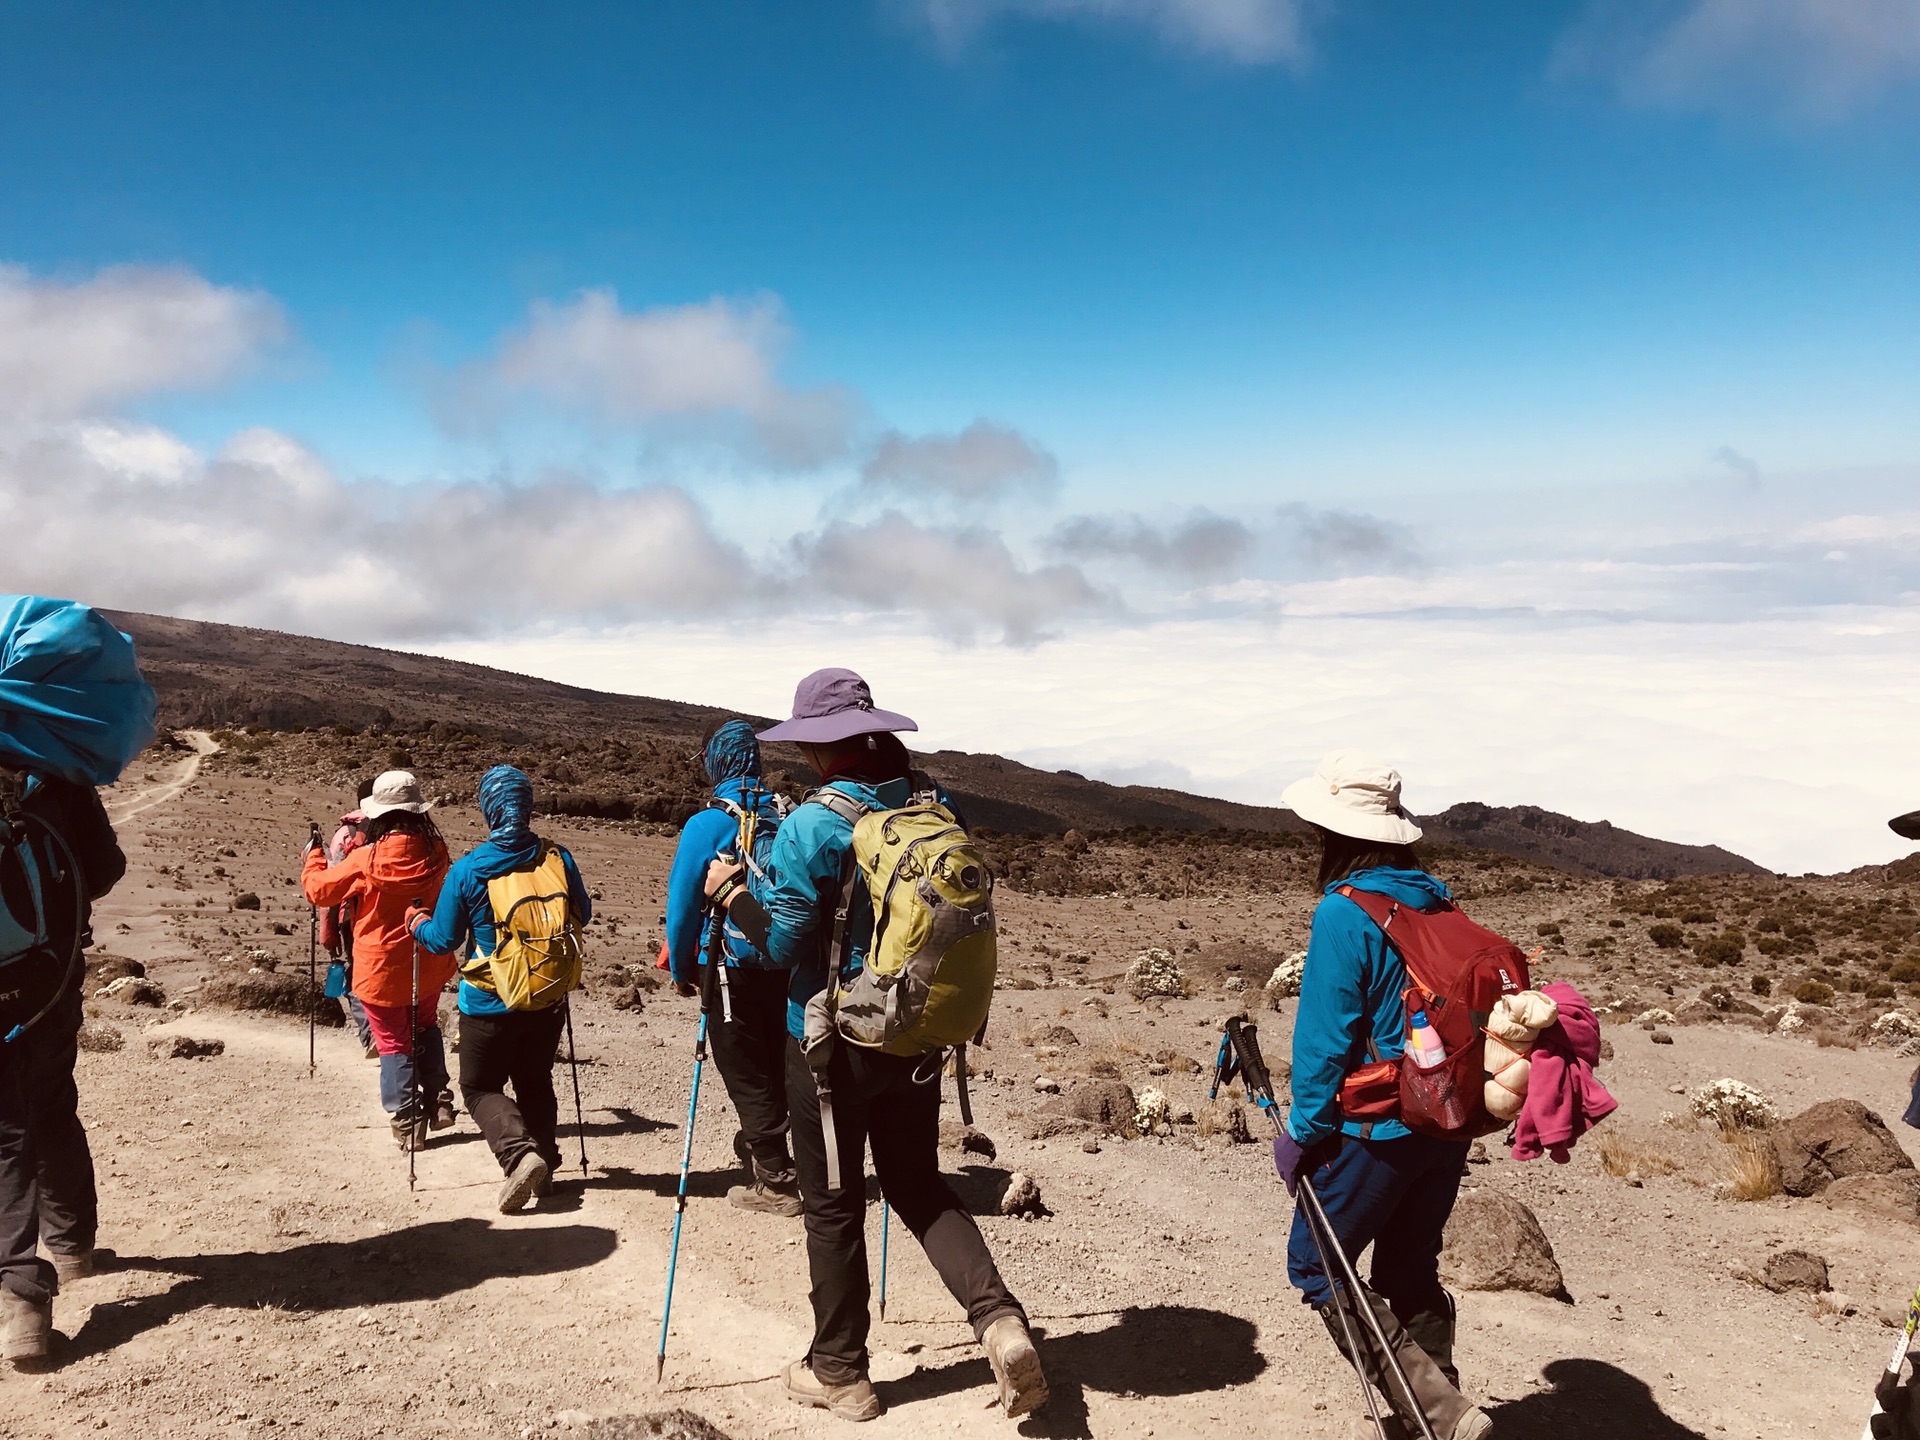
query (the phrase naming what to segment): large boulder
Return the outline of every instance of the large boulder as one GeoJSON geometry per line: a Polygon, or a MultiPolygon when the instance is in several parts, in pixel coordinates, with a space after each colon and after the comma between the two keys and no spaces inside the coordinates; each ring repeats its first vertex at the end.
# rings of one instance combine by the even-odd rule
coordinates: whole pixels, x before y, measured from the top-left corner
{"type": "Polygon", "coordinates": [[[1920,1171],[1900,1171],[1887,1174],[1845,1176],[1832,1182],[1821,1197],[1828,1206],[1845,1208],[1873,1218],[1897,1221],[1910,1225],[1920,1223],[1920,1171]]]}
{"type": "Polygon", "coordinates": [[[1462,1289],[1485,1291],[1518,1290],[1571,1302],[1564,1280],[1551,1246],[1531,1209],[1514,1197],[1489,1187],[1463,1188],[1445,1230],[1440,1265],[1442,1278],[1462,1289]]]}
{"type": "Polygon", "coordinates": [[[224,975],[208,981],[201,987],[197,998],[204,1004],[238,1010],[293,1016],[305,1021],[310,1011],[321,1028],[341,1028],[346,1021],[339,1005],[326,997],[305,972],[289,973],[257,969],[251,969],[236,975],[224,975]]]}
{"type": "Polygon", "coordinates": [[[1889,1174],[1916,1169],[1881,1117],[1856,1100],[1840,1098],[1818,1103],[1773,1130],[1771,1142],[1786,1194],[1803,1197],[1820,1193],[1834,1181],[1846,1176],[1889,1174]]]}

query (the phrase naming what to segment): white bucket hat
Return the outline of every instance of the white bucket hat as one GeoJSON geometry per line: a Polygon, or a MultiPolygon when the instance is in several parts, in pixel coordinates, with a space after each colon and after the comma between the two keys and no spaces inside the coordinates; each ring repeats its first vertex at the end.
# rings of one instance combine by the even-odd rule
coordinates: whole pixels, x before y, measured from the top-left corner
{"type": "Polygon", "coordinates": [[[399,769],[381,773],[375,780],[372,791],[358,808],[368,821],[393,811],[404,811],[421,814],[432,809],[432,802],[423,799],[417,778],[410,772],[399,769]]]}
{"type": "Polygon", "coordinates": [[[1308,822],[1347,837],[1389,844],[1411,844],[1421,839],[1423,833],[1401,804],[1401,774],[1377,759],[1360,751],[1338,751],[1325,756],[1311,776],[1293,783],[1282,794],[1282,804],[1308,822]]]}

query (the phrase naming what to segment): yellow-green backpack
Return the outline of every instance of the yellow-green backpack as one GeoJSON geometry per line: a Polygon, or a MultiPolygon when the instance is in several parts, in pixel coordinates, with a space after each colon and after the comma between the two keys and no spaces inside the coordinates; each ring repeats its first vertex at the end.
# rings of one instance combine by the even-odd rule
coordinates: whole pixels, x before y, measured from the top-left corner
{"type": "Polygon", "coordinates": [[[495,924],[496,941],[493,953],[468,961],[468,969],[482,971],[486,988],[492,988],[509,1011],[544,1010],[562,1001],[581,981],[583,964],[581,935],[573,920],[564,857],[558,847],[548,843],[534,867],[509,872],[486,882],[495,924]]]}
{"type": "Polygon", "coordinates": [[[990,1009],[997,966],[992,880],[986,861],[954,813],[931,791],[918,792],[906,807],[873,812],[844,792],[825,789],[812,798],[853,822],[852,862],[835,937],[834,976],[828,988],[833,1027],[852,1043],[898,1055],[918,1055],[971,1042],[982,1030],[990,1009]],[[847,980],[845,970],[852,946],[845,930],[854,885],[867,887],[875,927],[860,971],[847,980]]]}

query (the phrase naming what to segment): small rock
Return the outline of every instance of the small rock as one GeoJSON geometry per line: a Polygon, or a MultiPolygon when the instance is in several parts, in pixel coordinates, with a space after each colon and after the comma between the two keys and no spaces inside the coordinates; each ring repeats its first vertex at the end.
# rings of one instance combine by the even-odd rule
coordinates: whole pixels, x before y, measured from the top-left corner
{"type": "Polygon", "coordinates": [[[1097,1154],[1101,1153],[1101,1147],[1097,1140],[1090,1138],[1083,1142],[1082,1148],[1085,1153],[1092,1154],[1097,1154]]]}
{"type": "Polygon", "coordinates": [[[1231,1144],[1252,1144],[1252,1136],[1249,1130],[1244,1110],[1239,1104],[1228,1106],[1224,1131],[1231,1144]]]}
{"type": "Polygon", "coordinates": [[[964,1153],[980,1155],[989,1160],[997,1156],[997,1147],[990,1137],[971,1126],[958,1121],[943,1121],[940,1126],[939,1143],[943,1148],[956,1149],[964,1153]]]}
{"type": "Polygon", "coordinates": [[[1614,1056],[1614,1048],[1610,1039],[1602,1038],[1599,1052],[1602,1062],[1613,1060],[1614,1056]]]}
{"type": "Polygon", "coordinates": [[[76,1043],[79,1049],[96,1053],[113,1052],[122,1049],[125,1043],[125,1038],[122,1032],[112,1025],[98,1021],[89,1021],[82,1024],[76,1036],[76,1043]]]}
{"type": "Polygon", "coordinates": [[[197,1039],[181,1035],[149,1038],[148,1049],[150,1057],[156,1059],[193,1059],[217,1056],[224,1054],[224,1041],[219,1039],[197,1039]]]}
{"type": "Polygon", "coordinates": [[[1170,1072],[1190,1074],[1199,1074],[1203,1067],[1190,1057],[1172,1049],[1163,1049],[1154,1053],[1152,1060],[1156,1063],[1166,1066],[1170,1072]]]}
{"type": "Polygon", "coordinates": [[[1066,1026],[1056,1024],[1044,1027],[1033,1035],[1032,1042],[1036,1045],[1046,1045],[1059,1047],[1078,1046],[1080,1042],[1076,1034],[1066,1026]]]}
{"type": "Polygon", "coordinates": [[[1048,1094],[1058,1094],[1061,1088],[1058,1081],[1045,1075],[1036,1077],[1033,1083],[1033,1087],[1036,1092],[1048,1094]]]}
{"type": "Polygon", "coordinates": [[[1819,1293],[1829,1290],[1829,1274],[1827,1262],[1821,1257],[1802,1249],[1789,1249],[1774,1254],[1766,1260],[1761,1277],[1764,1284],[1776,1293],[1797,1290],[1819,1293]]]}
{"type": "Polygon", "coordinates": [[[1442,1276],[1464,1289],[1484,1291],[1517,1290],[1572,1302],[1551,1246],[1531,1209],[1518,1199],[1485,1185],[1461,1190],[1445,1230],[1440,1265],[1442,1276]]]}
{"type": "Polygon", "coordinates": [[[1490,1163],[1490,1156],[1484,1142],[1480,1140],[1475,1140],[1470,1147],[1467,1163],[1471,1165],[1484,1165],[1490,1163]]]}
{"type": "Polygon", "coordinates": [[[1675,1043],[1672,1034],[1663,1030],[1654,1030],[1650,1036],[1651,1043],[1658,1045],[1671,1045],[1675,1043]]]}
{"type": "Polygon", "coordinates": [[[1066,1136],[1085,1136],[1097,1129],[1092,1123],[1067,1114],[1055,1113],[1043,1113],[1030,1122],[1025,1133],[1028,1140],[1041,1141],[1066,1136]]]}
{"type": "Polygon", "coordinates": [[[1104,1131],[1119,1134],[1132,1122],[1137,1110],[1137,1099],[1130,1086],[1118,1080],[1089,1080],[1075,1083],[1059,1100],[1048,1107],[1052,1111],[1089,1122],[1104,1131]]]}
{"type": "Polygon", "coordinates": [[[1021,1172],[1015,1172],[1009,1178],[1008,1186],[999,1203],[1000,1214],[1007,1216],[1026,1215],[1035,1217],[1048,1213],[1043,1203],[1039,1187],[1031,1177],[1021,1172]]]}
{"type": "Polygon", "coordinates": [[[612,999],[612,1009],[624,1011],[640,1011],[645,1009],[644,994],[638,986],[629,985],[616,991],[612,999]]]}
{"type": "Polygon", "coordinates": [[[96,999],[113,999],[129,1005],[141,1005],[156,1008],[164,1007],[166,1000],[164,991],[155,983],[142,977],[128,974],[112,981],[96,992],[96,999]]]}
{"type": "Polygon", "coordinates": [[[1858,1306],[1851,1296],[1842,1291],[1826,1291],[1817,1296],[1817,1305],[1823,1312],[1839,1316],[1848,1316],[1857,1313],[1858,1306]]]}
{"type": "Polygon", "coordinates": [[[1170,1072],[1170,1067],[1156,1061],[1149,1063],[1147,1069],[1150,1076],[1156,1077],[1167,1076],[1170,1072]]]}

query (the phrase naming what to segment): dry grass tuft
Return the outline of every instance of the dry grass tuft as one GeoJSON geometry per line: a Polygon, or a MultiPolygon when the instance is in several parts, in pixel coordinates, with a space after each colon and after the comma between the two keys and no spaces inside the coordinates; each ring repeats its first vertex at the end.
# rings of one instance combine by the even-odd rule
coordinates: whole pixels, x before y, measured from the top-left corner
{"type": "Polygon", "coordinates": [[[1829,1025],[1821,1025],[1816,1028],[1814,1034],[1816,1045],[1820,1048],[1843,1048],[1851,1050],[1858,1050],[1859,1039],[1845,1030],[1829,1025]]]}
{"type": "Polygon", "coordinates": [[[1615,1130],[1602,1131],[1597,1141],[1596,1150],[1601,1166],[1607,1174],[1620,1178],[1643,1178],[1676,1174],[1684,1167],[1680,1158],[1666,1150],[1636,1143],[1615,1130]]]}
{"type": "Polygon", "coordinates": [[[1763,1136],[1748,1134],[1726,1136],[1733,1153],[1728,1168],[1731,1197],[1741,1201],[1757,1201],[1771,1198],[1782,1193],[1782,1182],[1775,1155],[1770,1144],[1763,1136]]]}

